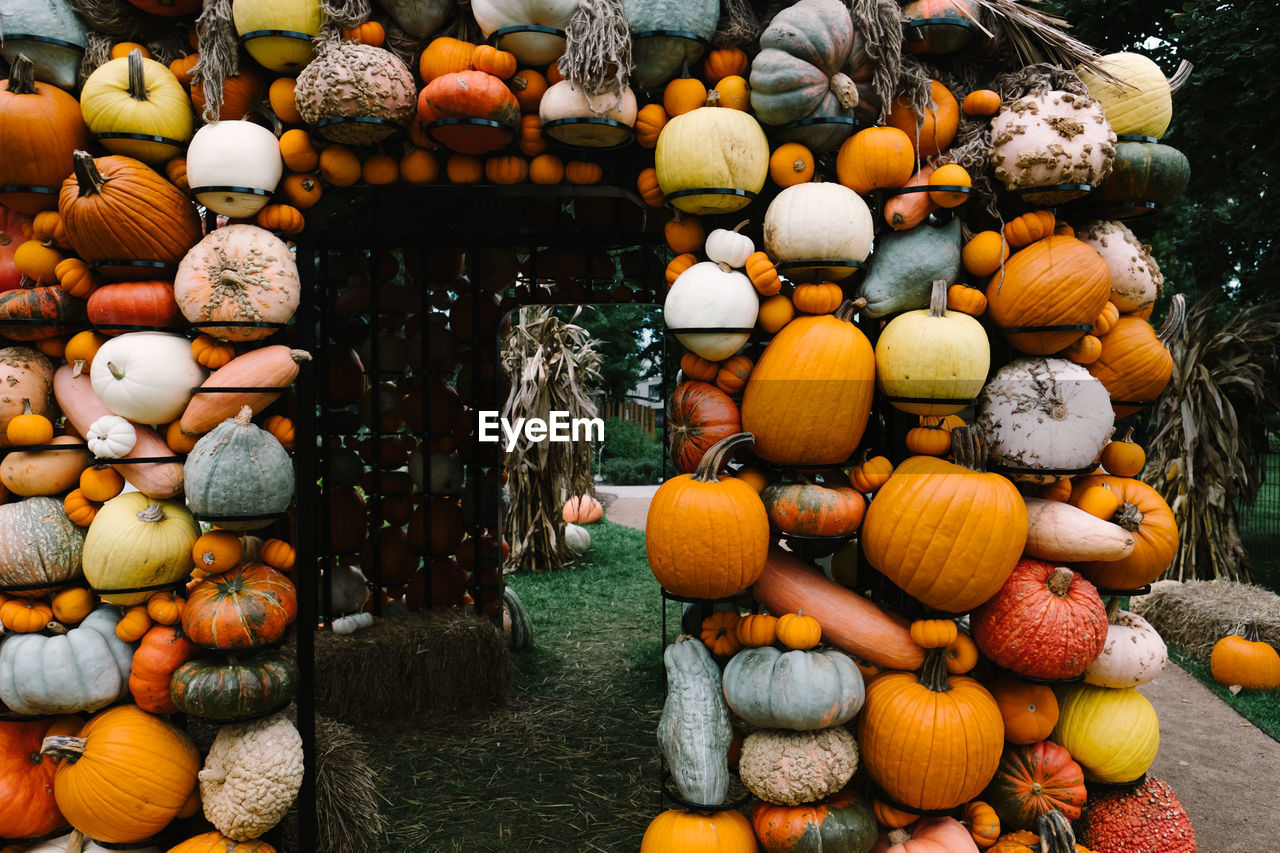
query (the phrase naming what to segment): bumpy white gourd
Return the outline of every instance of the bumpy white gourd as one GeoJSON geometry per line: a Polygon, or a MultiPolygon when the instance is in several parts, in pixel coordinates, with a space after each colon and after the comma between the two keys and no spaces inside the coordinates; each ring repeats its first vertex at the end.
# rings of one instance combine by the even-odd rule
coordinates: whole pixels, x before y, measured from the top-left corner
{"type": "Polygon", "coordinates": [[[1096,250],[1107,264],[1111,274],[1111,300],[1122,314],[1144,310],[1152,305],[1161,292],[1164,277],[1150,251],[1150,247],[1143,244],[1126,225],[1117,221],[1097,221],[1084,225],[1076,236],[1096,250]]]}
{"type": "Polygon", "coordinates": [[[1007,190],[1047,187],[1063,184],[1082,184],[1097,187],[1110,173],[1115,153],[1116,136],[1105,118],[1101,105],[1090,96],[1052,89],[1040,95],[1029,95],[1012,101],[993,118],[991,160],[996,176],[1007,190]]]}
{"type": "Polygon", "coordinates": [[[303,754],[301,738],[293,724],[281,713],[255,722],[222,727],[216,736],[198,776],[204,816],[223,834],[237,841],[244,841],[259,837],[278,824],[298,794],[303,776],[303,754]]]}

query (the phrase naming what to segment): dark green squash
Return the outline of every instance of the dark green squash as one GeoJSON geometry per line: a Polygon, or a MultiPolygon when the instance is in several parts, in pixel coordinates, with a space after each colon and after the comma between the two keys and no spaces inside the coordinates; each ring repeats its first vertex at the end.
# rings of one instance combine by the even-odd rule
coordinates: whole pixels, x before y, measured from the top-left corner
{"type": "Polygon", "coordinates": [[[815,803],[786,806],[759,801],[754,805],[751,815],[753,827],[764,851],[768,853],[822,853],[826,851],[841,851],[845,853],[867,853],[875,844],[878,828],[870,805],[865,799],[845,790],[815,803]]]}
{"type": "Polygon", "coordinates": [[[1132,142],[1118,142],[1112,172],[1087,201],[1092,202],[1154,202],[1160,205],[1170,204],[1180,196],[1188,184],[1190,173],[1189,162],[1184,154],[1171,146],[1158,143],[1132,142]]]}
{"type": "Polygon", "coordinates": [[[293,658],[278,651],[272,651],[241,662],[223,663],[207,659],[192,660],[183,664],[173,673],[170,683],[170,697],[178,708],[189,715],[212,720],[226,720],[258,716],[284,707],[294,696],[298,674],[297,665],[293,658]]]}

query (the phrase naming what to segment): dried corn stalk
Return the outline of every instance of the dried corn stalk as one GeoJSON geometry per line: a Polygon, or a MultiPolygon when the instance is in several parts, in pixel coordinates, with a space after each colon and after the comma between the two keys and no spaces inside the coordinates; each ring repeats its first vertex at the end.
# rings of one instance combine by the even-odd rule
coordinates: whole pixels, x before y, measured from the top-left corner
{"type": "MultiPolygon", "coordinates": [[[[598,417],[595,395],[601,358],[585,329],[557,318],[549,307],[521,308],[511,334],[503,346],[502,363],[512,385],[502,415],[512,425],[520,418],[549,420],[552,412],[566,412],[571,419],[598,417]]],[[[558,568],[575,556],[564,543],[563,505],[569,496],[593,492],[591,469],[592,448],[589,441],[531,442],[522,436],[506,458],[510,504],[506,517],[507,536],[511,544],[508,571],[544,571],[558,568]]]]}
{"type": "Polygon", "coordinates": [[[1164,579],[1222,579],[1248,582],[1251,578],[1249,555],[1242,544],[1237,521],[1237,506],[1251,503],[1257,496],[1266,450],[1266,416],[1280,405],[1277,383],[1280,365],[1275,354],[1275,341],[1280,335],[1280,302],[1244,308],[1223,323],[1214,300],[1205,298],[1189,311],[1184,332],[1170,343],[1174,362],[1173,376],[1154,413],[1154,436],[1146,443],[1150,454],[1143,478],[1160,491],[1174,511],[1182,546],[1164,579]]]}

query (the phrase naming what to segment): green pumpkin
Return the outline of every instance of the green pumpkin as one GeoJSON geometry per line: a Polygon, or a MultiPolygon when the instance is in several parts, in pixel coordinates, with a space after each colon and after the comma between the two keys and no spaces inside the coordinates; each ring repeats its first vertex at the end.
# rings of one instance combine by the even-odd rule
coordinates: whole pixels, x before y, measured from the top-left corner
{"type": "Polygon", "coordinates": [[[209,720],[226,720],[257,716],[273,712],[285,706],[294,697],[299,673],[295,659],[279,651],[272,651],[245,661],[225,664],[215,660],[193,660],[183,663],[173,674],[170,681],[170,698],[183,713],[209,720]]]}
{"type": "Polygon", "coordinates": [[[67,714],[98,710],[128,695],[128,681],[135,646],[119,639],[114,631],[122,613],[115,606],[100,606],[64,635],[47,636],[43,634],[8,634],[0,646],[0,702],[16,714],[67,714]]]}
{"type": "MultiPolygon", "coordinates": [[[[718,0],[622,0],[622,7],[630,29],[635,34],[658,30],[686,32],[708,41],[715,32],[719,21],[720,7],[718,0]]],[[[633,38],[632,55],[634,67],[631,77],[632,84],[641,88],[654,88],[662,85],[698,61],[704,53],[705,43],[683,38],[660,36],[633,38]]]]}
{"type": "Polygon", "coordinates": [[[929,307],[933,281],[943,280],[950,284],[957,280],[961,267],[961,231],[959,218],[953,218],[945,226],[933,226],[926,222],[908,230],[889,232],[876,245],[858,292],[858,297],[866,300],[865,315],[877,318],[900,312],[929,307]]]}
{"type": "Polygon", "coordinates": [[[764,853],[867,853],[874,847],[879,831],[872,809],[867,800],[846,789],[820,801],[792,806],[777,805],[761,800],[753,806],[751,814],[752,824],[764,853]]]}
{"type": "Polygon", "coordinates": [[[251,422],[252,410],[246,405],[235,418],[228,419],[200,439],[188,455],[184,465],[185,492],[188,505],[196,516],[232,530],[249,530],[267,527],[289,507],[292,498],[294,477],[291,459],[278,440],[251,422]]]}
{"type": "Polygon", "coordinates": [[[861,708],[865,697],[864,682],[855,662],[847,654],[834,649],[781,651],[771,646],[740,650],[727,664],[723,675],[724,695],[729,706],[738,717],[755,727],[800,730],[814,730],[842,725],[852,719],[861,708]]]}
{"type": "MultiPolygon", "coordinates": [[[[778,13],[760,38],[761,51],[752,62],[750,77],[752,111],[764,125],[782,125],[811,117],[853,117],[859,99],[858,88],[846,68],[851,62],[855,48],[859,44],[848,8],[837,0],[801,0],[778,13]]],[[[852,125],[837,125],[841,132],[830,131],[821,150],[827,150],[852,133],[852,125]]]]}
{"type": "Polygon", "coordinates": [[[682,636],[666,648],[664,655],[668,690],[657,732],[658,742],[681,797],[692,803],[713,806],[721,804],[727,795],[729,779],[727,761],[728,749],[733,737],[730,713],[722,691],[720,671],[706,646],[693,636],[682,636]]]}
{"type": "Polygon", "coordinates": [[[1153,202],[1164,206],[1177,199],[1186,188],[1190,175],[1189,162],[1184,154],[1171,146],[1158,143],[1132,142],[1118,142],[1111,173],[1088,199],[1090,203],[1101,202],[1107,205],[1110,218],[1123,218],[1123,214],[1117,215],[1110,205],[1119,202],[1153,202]]]}
{"type": "Polygon", "coordinates": [[[88,42],[87,31],[68,0],[5,0],[3,13],[0,17],[0,30],[5,36],[0,42],[0,54],[10,65],[20,52],[33,62],[35,79],[74,92],[81,59],[88,42]]]}
{"type": "MultiPolygon", "coordinates": [[[[67,517],[62,501],[44,496],[39,496],[0,505],[0,585],[15,586],[47,582],[57,584],[82,575],[82,559],[85,531],[67,517]]],[[[26,597],[38,597],[51,591],[51,587],[12,593],[26,597]]]]}

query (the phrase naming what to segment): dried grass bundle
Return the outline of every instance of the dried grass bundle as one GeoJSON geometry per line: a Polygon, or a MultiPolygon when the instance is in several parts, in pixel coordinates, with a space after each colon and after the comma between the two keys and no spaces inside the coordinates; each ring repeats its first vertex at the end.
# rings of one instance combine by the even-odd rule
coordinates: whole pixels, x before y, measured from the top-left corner
{"type": "Polygon", "coordinates": [[[1202,660],[1208,660],[1214,644],[1227,634],[1240,633],[1247,624],[1257,625],[1262,640],[1274,646],[1280,646],[1280,596],[1260,586],[1228,581],[1161,581],[1154,583],[1150,594],[1131,599],[1130,609],[1151,623],[1164,639],[1202,660]]]}
{"type": "Polygon", "coordinates": [[[1043,0],[975,0],[980,12],[981,29],[992,34],[990,38],[976,39],[972,50],[1003,59],[1003,65],[1010,70],[1027,65],[1048,64],[1068,69],[1083,66],[1102,75],[1106,79],[1115,80],[1110,74],[1096,64],[1099,51],[1068,34],[1069,25],[1066,20],[1036,7],[1042,5],[1043,0]]]}
{"type": "Polygon", "coordinates": [[[1154,432],[1146,444],[1150,454],[1144,478],[1168,500],[1178,525],[1181,546],[1165,578],[1180,580],[1215,579],[1246,581],[1251,579],[1249,556],[1240,538],[1237,506],[1250,504],[1257,496],[1267,445],[1267,415],[1280,407],[1277,380],[1280,370],[1274,343],[1280,335],[1280,301],[1248,307],[1222,322],[1215,299],[1202,298],[1189,310],[1184,331],[1169,343],[1174,364],[1171,382],[1154,409],[1154,432]]]}
{"type": "MultiPolygon", "coordinates": [[[[549,419],[552,411],[567,412],[571,419],[598,417],[593,387],[599,382],[601,357],[584,328],[557,318],[549,307],[522,308],[502,351],[502,365],[512,385],[502,415],[513,424],[519,417],[549,419]]],[[[505,525],[511,548],[507,571],[556,569],[574,557],[564,542],[561,510],[568,496],[594,492],[591,477],[591,444],[587,441],[529,443],[523,438],[507,456],[508,488],[510,503],[505,525]]]]}
{"type": "Polygon", "coordinates": [[[317,713],[357,726],[377,721],[416,718],[428,719],[436,713],[482,713],[506,702],[514,666],[502,631],[493,621],[462,610],[414,613],[402,618],[377,620],[371,627],[346,636],[323,630],[315,633],[315,700],[317,713]]]}

